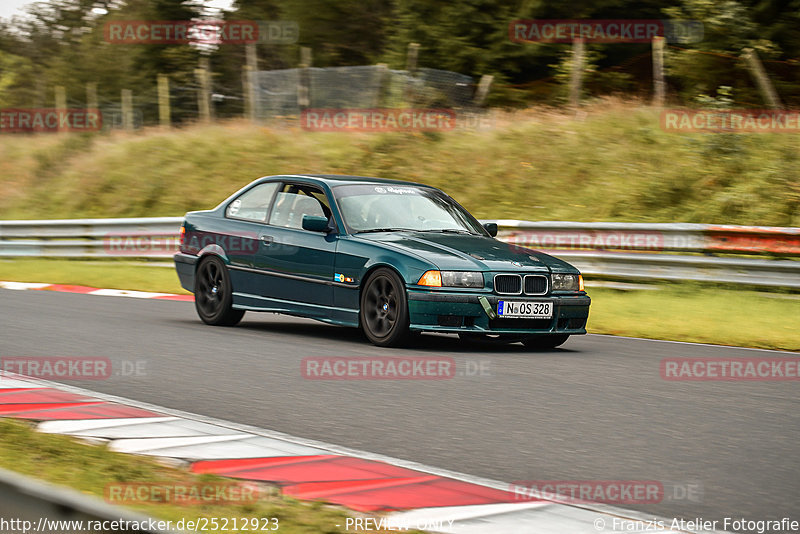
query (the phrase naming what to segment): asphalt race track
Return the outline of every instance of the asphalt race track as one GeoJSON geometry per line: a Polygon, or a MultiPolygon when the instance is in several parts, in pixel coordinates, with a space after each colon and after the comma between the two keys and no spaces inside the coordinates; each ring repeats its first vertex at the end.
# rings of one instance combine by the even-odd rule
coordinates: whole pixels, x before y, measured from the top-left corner
{"type": "Polygon", "coordinates": [[[33,291],[0,290],[0,356],[98,356],[110,358],[118,372],[139,364],[142,376],[115,376],[107,380],[64,382],[97,391],[283,432],[507,482],[523,480],[655,480],[674,488],[703,489],[689,498],[671,495],[659,504],[621,506],[667,517],[718,519],[728,516],[757,520],[796,517],[800,492],[800,401],[797,382],[670,382],[660,378],[659,361],[666,357],[750,357],[783,355],[775,352],[597,336],[574,337],[560,349],[539,353],[527,353],[520,344],[504,347],[465,345],[452,336],[421,336],[410,349],[379,349],[367,343],[358,332],[291,317],[248,313],[239,328],[214,328],[201,324],[191,303],[33,291]],[[312,356],[390,356],[452,356],[461,375],[448,380],[306,380],[301,375],[301,359],[312,356]]]}

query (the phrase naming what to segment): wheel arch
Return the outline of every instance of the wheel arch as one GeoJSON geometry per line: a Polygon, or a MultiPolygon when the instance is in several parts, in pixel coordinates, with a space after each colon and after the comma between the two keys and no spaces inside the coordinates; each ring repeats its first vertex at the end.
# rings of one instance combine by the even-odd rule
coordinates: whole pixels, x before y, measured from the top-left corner
{"type": "Polygon", "coordinates": [[[390,263],[384,262],[376,262],[367,266],[365,271],[361,278],[361,282],[358,288],[358,328],[363,328],[362,321],[362,312],[361,305],[362,295],[366,284],[373,274],[376,271],[382,268],[386,268],[393,271],[403,282],[403,288],[407,295],[408,290],[406,281],[398,268],[390,263]]]}
{"type": "Polygon", "coordinates": [[[230,266],[230,260],[222,247],[216,244],[209,244],[197,253],[198,260],[195,264],[195,271],[196,273],[200,263],[212,255],[220,258],[226,266],[230,266]]]}
{"type": "Polygon", "coordinates": [[[376,269],[383,267],[392,269],[400,278],[403,282],[406,290],[410,284],[415,284],[426,271],[437,268],[433,263],[416,257],[396,254],[382,254],[370,259],[364,266],[359,285],[359,291],[371,275],[376,269]]]}

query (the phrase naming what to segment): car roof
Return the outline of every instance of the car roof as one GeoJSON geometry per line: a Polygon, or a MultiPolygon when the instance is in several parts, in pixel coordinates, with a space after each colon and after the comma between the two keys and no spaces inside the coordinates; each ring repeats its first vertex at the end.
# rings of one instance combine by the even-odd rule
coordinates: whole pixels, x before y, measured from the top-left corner
{"type": "Polygon", "coordinates": [[[371,177],[346,175],[320,174],[289,174],[285,175],[279,175],[264,177],[263,180],[278,178],[311,178],[326,183],[330,186],[371,183],[394,184],[407,186],[412,185],[424,187],[433,187],[428,185],[414,182],[400,180],[371,177]]]}

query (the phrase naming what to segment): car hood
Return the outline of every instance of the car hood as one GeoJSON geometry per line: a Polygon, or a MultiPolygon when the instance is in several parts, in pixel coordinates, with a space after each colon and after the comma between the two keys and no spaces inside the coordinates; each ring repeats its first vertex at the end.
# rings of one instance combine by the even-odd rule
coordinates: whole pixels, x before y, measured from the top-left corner
{"type": "Polygon", "coordinates": [[[493,238],[473,235],[424,232],[385,232],[387,233],[360,234],[357,238],[380,244],[393,249],[406,252],[430,261],[440,270],[516,271],[521,270],[532,272],[537,271],[578,272],[575,268],[566,262],[537,251],[502,242],[493,238]]]}

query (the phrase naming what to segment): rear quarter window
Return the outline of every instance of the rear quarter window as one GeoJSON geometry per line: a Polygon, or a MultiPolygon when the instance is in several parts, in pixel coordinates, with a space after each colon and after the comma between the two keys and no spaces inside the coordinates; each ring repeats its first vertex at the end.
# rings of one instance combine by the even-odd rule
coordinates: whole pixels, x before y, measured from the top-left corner
{"type": "Polygon", "coordinates": [[[266,222],[266,217],[269,210],[275,194],[281,183],[272,182],[257,185],[242,194],[229,204],[224,215],[229,218],[234,218],[262,222],[266,222]]]}

